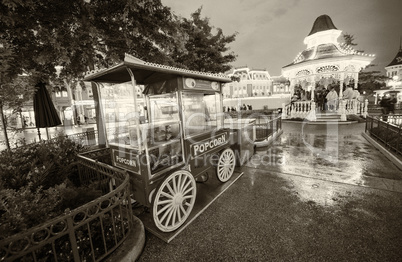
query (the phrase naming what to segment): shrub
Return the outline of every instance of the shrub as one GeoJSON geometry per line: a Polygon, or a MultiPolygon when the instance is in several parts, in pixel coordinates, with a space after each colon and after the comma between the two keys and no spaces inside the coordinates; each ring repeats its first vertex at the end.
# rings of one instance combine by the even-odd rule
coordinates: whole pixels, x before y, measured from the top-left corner
{"type": "Polygon", "coordinates": [[[2,233],[1,239],[16,233],[26,230],[36,225],[40,224],[65,212],[80,206],[100,196],[102,192],[92,187],[80,186],[76,183],[70,181],[78,181],[78,171],[76,163],[77,155],[82,147],[71,140],[62,135],[58,135],[55,139],[25,146],[11,150],[5,150],[0,153],[0,230],[2,233]]]}
{"type": "Polygon", "coordinates": [[[55,139],[29,145],[11,150],[3,150],[0,154],[0,170],[1,178],[0,186],[9,189],[18,189],[26,186],[31,183],[35,186],[41,186],[45,189],[61,183],[66,179],[77,175],[76,157],[83,146],[75,143],[71,140],[62,135],[58,135],[55,139]]]}

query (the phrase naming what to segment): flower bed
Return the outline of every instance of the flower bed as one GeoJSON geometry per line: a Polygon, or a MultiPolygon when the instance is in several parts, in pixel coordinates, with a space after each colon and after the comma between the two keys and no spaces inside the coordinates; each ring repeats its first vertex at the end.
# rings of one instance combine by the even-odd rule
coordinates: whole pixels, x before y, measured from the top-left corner
{"type": "Polygon", "coordinates": [[[80,173],[77,164],[77,155],[83,147],[64,136],[60,136],[55,139],[7,151],[0,152],[0,225],[0,261],[97,261],[109,254],[123,241],[129,232],[132,219],[131,207],[129,203],[129,182],[128,177],[125,173],[110,167],[111,171],[107,175],[102,174],[89,181],[85,180],[85,168],[81,168],[80,173]],[[113,180],[116,187],[105,187],[113,180]]]}

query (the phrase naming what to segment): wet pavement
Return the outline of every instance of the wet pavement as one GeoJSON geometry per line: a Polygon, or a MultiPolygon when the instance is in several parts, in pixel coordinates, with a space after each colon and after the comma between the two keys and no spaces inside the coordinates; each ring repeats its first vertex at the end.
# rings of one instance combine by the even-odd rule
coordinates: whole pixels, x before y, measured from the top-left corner
{"type": "Polygon", "coordinates": [[[370,144],[360,133],[364,132],[365,123],[346,125],[305,125],[298,123],[286,123],[283,135],[276,141],[272,147],[267,150],[257,152],[250,160],[246,166],[257,168],[263,168],[282,173],[291,174],[327,180],[342,183],[352,184],[402,192],[402,171],[385,157],[382,153],[370,144]]]}
{"type": "Polygon", "coordinates": [[[175,239],[168,244],[148,233],[145,247],[138,261],[400,261],[402,250],[400,246],[402,242],[402,172],[391,162],[361,136],[364,131],[364,124],[316,126],[297,123],[283,123],[283,133],[270,148],[256,153],[245,166],[237,169],[245,173],[175,239]]]}

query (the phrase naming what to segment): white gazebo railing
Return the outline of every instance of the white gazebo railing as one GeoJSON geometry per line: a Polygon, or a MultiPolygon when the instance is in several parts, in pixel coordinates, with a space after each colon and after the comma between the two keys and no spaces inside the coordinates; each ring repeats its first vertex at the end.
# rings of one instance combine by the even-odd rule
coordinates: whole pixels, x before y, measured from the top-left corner
{"type": "Polygon", "coordinates": [[[315,108],[316,110],[315,102],[311,101],[299,101],[289,104],[285,105],[284,103],[282,106],[282,118],[285,119],[298,118],[302,118],[302,119],[306,118],[311,121],[315,121],[315,108]]]}
{"type": "MultiPolygon", "coordinates": [[[[316,107],[315,102],[311,101],[298,101],[288,104],[282,104],[282,119],[291,119],[298,118],[307,119],[310,121],[316,121],[316,107]]],[[[340,99],[338,102],[338,108],[337,112],[341,119],[341,121],[346,121],[348,115],[356,115],[361,116],[365,118],[368,116],[368,102],[367,98],[363,103],[355,99],[349,100],[340,99]]]]}

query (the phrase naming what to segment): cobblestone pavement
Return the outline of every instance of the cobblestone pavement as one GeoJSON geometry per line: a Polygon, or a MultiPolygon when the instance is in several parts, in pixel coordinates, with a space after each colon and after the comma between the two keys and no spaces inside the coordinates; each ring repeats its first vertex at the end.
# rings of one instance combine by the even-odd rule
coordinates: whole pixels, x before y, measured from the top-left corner
{"type": "Polygon", "coordinates": [[[297,123],[283,123],[284,132],[271,148],[256,153],[245,166],[237,169],[245,173],[173,241],[167,244],[147,232],[146,246],[138,261],[401,261],[402,225],[400,221],[402,214],[402,172],[361,136],[364,129],[364,124],[316,126],[297,123]]]}

